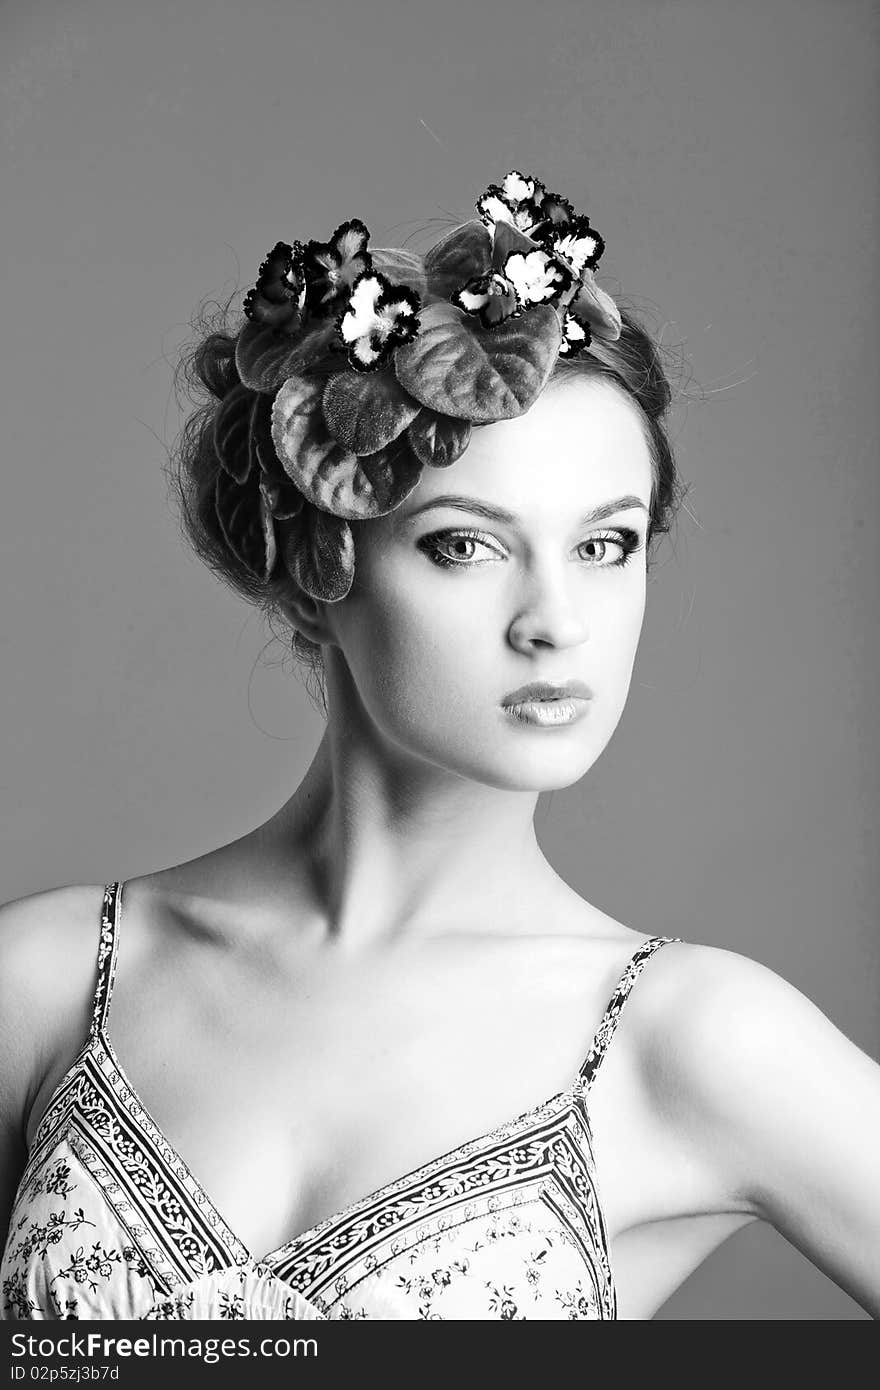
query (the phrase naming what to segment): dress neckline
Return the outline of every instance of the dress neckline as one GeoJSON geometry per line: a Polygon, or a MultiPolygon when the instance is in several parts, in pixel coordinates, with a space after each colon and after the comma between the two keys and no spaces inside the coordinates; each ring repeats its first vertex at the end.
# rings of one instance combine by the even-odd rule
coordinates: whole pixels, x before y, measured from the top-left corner
{"type": "Polygon", "coordinates": [[[591,1143],[592,1133],[585,1093],[587,1083],[579,1071],[573,1083],[478,1135],[471,1137],[396,1177],[316,1222],[258,1257],[224,1217],[219,1207],[157,1121],[129,1077],[105,1029],[102,1025],[87,1041],[55,1087],[35,1131],[29,1150],[29,1162],[38,1148],[56,1100],[80,1069],[88,1056],[93,1056],[100,1067],[103,1052],[111,1065],[111,1071],[100,1068],[112,1087],[117,1103],[124,1107],[148,1139],[164,1147],[166,1161],[185,1179],[200,1210],[223,1235],[237,1262],[268,1270],[285,1262],[296,1249],[310,1244],[324,1233],[404,1186],[421,1181],[435,1169],[447,1164],[468,1151],[481,1149],[495,1137],[516,1133],[537,1117],[566,1114],[575,1108],[584,1122],[591,1143]]]}
{"type": "Polygon", "coordinates": [[[111,1087],[117,1104],[123,1107],[145,1135],[187,1185],[197,1205],[223,1237],[237,1263],[269,1269],[357,1213],[408,1185],[420,1182],[434,1171],[469,1151],[483,1148],[495,1138],[518,1133],[538,1116],[562,1116],[576,1111],[584,1123],[595,1182],[595,1163],[592,1148],[592,1130],[586,1096],[633,985],[648,958],[662,945],[682,938],[656,935],[647,938],[631,953],[591,1042],[590,1050],[567,1086],[477,1136],[473,1136],[385,1183],[291,1237],[258,1258],[225,1219],[222,1212],[143,1101],[116,1052],[107,1028],[117,962],[123,879],[105,885],[93,1017],[88,1039],[54,1088],[36,1129],[28,1152],[28,1168],[49,1124],[56,1100],[90,1055],[111,1087]]]}

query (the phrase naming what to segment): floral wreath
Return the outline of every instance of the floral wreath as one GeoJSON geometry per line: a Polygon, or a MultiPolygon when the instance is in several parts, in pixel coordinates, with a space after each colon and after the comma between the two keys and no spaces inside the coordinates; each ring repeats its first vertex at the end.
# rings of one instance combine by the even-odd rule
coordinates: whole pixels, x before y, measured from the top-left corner
{"type": "Polygon", "coordinates": [[[549,193],[537,179],[512,170],[499,185],[491,184],[474,204],[479,216],[452,231],[422,256],[402,248],[368,248],[369,231],[357,217],[341,223],[327,242],[278,242],[260,266],[258,281],[243,299],[244,323],[236,340],[235,359],[240,381],[217,408],[213,440],[219,463],[214,502],[221,530],[232,552],[251,575],[266,584],[281,562],[300,587],[314,598],[334,602],[348,594],[354,575],[354,542],[349,522],[387,514],[399,506],[418,484],[424,466],[448,467],[465,451],[473,425],[515,417],[529,409],[545,386],[557,358],[573,359],[596,338],[615,341],[622,331],[619,309],[593,278],[605,242],[565,198],[549,193]]]}

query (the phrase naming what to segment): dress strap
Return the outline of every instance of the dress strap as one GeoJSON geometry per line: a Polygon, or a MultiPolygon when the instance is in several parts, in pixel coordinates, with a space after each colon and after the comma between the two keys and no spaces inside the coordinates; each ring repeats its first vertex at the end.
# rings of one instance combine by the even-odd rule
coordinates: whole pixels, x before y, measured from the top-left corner
{"type": "Polygon", "coordinates": [[[630,959],[621,976],[593,1039],[590,1050],[579,1071],[579,1076],[589,1087],[604,1056],[618,1023],[620,1015],[636,980],[650,957],[661,947],[672,942],[680,942],[683,938],[658,935],[650,937],[638,947],[630,959]]]}
{"type": "Polygon", "coordinates": [[[105,884],[101,912],[101,925],[97,964],[97,978],[90,1035],[93,1039],[99,1037],[105,1029],[116,971],[118,940],[117,926],[120,914],[122,881],[105,884]]]}

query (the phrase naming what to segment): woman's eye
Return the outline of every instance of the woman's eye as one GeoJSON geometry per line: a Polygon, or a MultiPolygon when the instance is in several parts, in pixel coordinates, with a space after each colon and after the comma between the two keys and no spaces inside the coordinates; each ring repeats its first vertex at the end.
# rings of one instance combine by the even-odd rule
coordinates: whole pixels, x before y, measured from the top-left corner
{"type": "MultiPolygon", "coordinates": [[[[418,544],[432,562],[440,566],[466,568],[486,562],[476,556],[474,547],[481,545],[493,551],[496,556],[500,554],[489,537],[479,531],[458,529],[432,533],[422,538],[418,544]]],[[[578,546],[589,567],[606,569],[626,564],[632,552],[640,546],[638,533],[631,530],[623,530],[618,533],[591,537],[578,546]],[[609,554],[613,556],[617,550],[617,558],[608,558],[609,554]]]]}
{"type": "MultiPolygon", "coordinates": [[[[474,552],[472,548],[477,544],[493,549],[490,539],[477,531],[451,530],[433,533],[422,538],[418,544],[435,564],[439,565],[465,567],[474,564],[474,552]]],[[[495,549],[494,554],[500,553],[495,549]]]]}
{"type": "Polygon", "coordinates": [[[610,547],[616,546],[622,554],[622,558],[614,559],[608,562],[615,565],[624,563],[628,557],[628,553],[625,541],[616,537],[595,537],[581,544],[581,550],[592,548],[592,553],[588,554],[587,558],[600,565],[606,561],[610,547]]]}

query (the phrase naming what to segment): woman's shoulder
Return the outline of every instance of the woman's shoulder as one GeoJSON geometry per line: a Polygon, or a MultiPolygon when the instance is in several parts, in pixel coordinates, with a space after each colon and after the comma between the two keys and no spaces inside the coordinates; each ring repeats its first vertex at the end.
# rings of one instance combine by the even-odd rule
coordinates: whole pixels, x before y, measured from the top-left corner
{"type": "Polygon", "coordinates": [[[598,939],[603,942],[608,980],[615,990],[623,982],[627,993],[627,1037],[652,1092],[661,1097],[677,1096],[683,1105],[690,1099],[696,1107],[721,1103],[728,1086],[742,1081],[745,1067],[757,1068],[764,1050],[781,1045],[787,1029],[793,1033],[804,1015],[817,1007],[780,973],[746,954],[732,948],[695,941],[671,929],[655,932],[637,931],[583,903],[589,929],[579,939],[576,930],[566,934],[566,949],[571,952],[572,969],[583,954],[585,971],[590,969],[590,953],[598,939]],[[656,940],[659,949],[649,949],[656,940]]]}
{"type": "Polygon", "coordinates": [[[3,1090],[25,1104],[39,1085],[41,1072],[57,1053],[78,1050],[88,1033],[96,979],[104,884],[75,884],[54,887],[9,900],[0,906],[0,1064],[3,1076],[3,1090]]]}
{"type": "Polygon", "coordinates": [[[673,931],[645,933],[616,924],[619,930],[608,935],[622,965],[624,981],[638,981],[629,1010],[629,1032],[642,1041],[645,1064],[657,1073],[655,1080],[661,1081],[663,1072],[675,1071],[674,1084],[680,1086],[684,1070],[689,1070],[695,1081],[716,1066],[723,1066],[735,1037],[739,1048],[744,1032],[755,1040],[774,1018],[789,1015],[794,1000],[808,1002],[785,977],[752,957],[730,948],[692,940],[673,931]],[[660,949],[651,949],[655,941],[660,949]]]}
{"type": "Polygon", "coordinates": [[[100,935],[101,913],[105,884],[71,884],[34,892],[0,904],[0,975],[5,1018],[9,1019],[41,1003],[43,1008],[80,991],[79,987],[86,979],[93,990],[100,935]]]}

